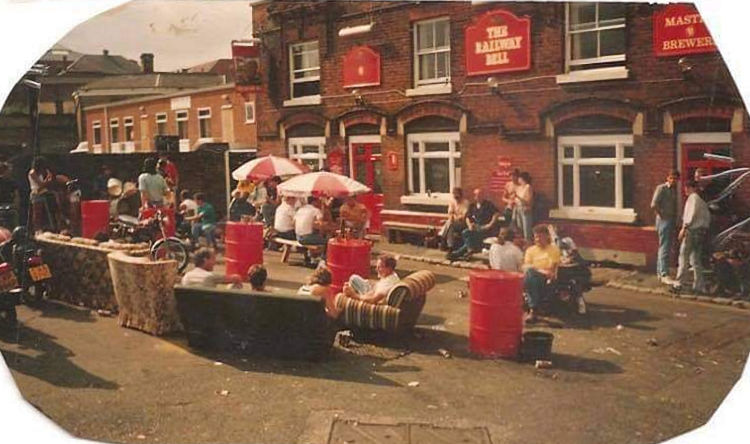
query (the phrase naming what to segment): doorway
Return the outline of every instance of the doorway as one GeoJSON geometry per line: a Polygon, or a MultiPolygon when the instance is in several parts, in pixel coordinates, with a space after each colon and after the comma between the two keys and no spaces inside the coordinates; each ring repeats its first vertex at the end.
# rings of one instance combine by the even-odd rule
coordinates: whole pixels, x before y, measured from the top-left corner
{"type": "MultiPolygon", "coordinates": [[[[705,158],[703,154],[714,154],[724,156],[731,156],[731,133],[685,133],[679,135],[679,149],[678,154],[682,184],[688,179],[694,177],[695,171],[699,168],[703,169],[703,175],[713,175],[731,169],[733,164],[727,162],[705,158]]],[[[707,201],[713,199],[730,183],[731,179],[727,177],[709,182],[705,184],[704,194],[707,201]]]]}
{"type": "Polygon", "coordinates": [[[371,136],[351,136],[349,140],[350,162],[350,177],[368,186],[373,192],[358,196],[358,200],[366,206],[371,216],[368,231],[372,233],[379,233],[381,228],[381,218],[380,214],[383,208],[382,171],[382,154],[380,136],[373,135],[371,136]]]}

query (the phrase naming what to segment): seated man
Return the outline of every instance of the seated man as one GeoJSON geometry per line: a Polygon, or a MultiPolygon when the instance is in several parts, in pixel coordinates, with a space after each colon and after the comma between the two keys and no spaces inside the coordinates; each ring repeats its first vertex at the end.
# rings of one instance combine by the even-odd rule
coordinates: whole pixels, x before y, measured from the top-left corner
{"type": "Polygon", "coordinates": [[[529,324],[537,321],[535,312],[536,308],[543,297],[548,282],[556,279],[557,269],[559,265],[561,253],[557,246],[552,244],[547,226],[543,225],[539,225],[533,228],[534,245],[528,248],[525,253],[523,269],[525,274],[524,277],[524,290],[527,296],[528,313],[526,319],[529,324]]]}
{"type": "Polygon", "coordinates": [[[481,251],[483,240],[491,235],[496,228],[499,216],[499,212],[493,203],[486,199],[482,190],[478,188],[473,191],[474,200],[470,205],[466,217],[466,224],[467,228],[462,232],[463,245],[458,249],[448,253],[447,258],[453,260],[463,257],[467,258],[473,253],[481,251]]]}
{"type": "Polygon", "coordinates": [[[290,196],[285,196],[282,203],[275,209],[274,222],[273,226],[277,237],[289,240],[295,240],[295,198],[290,196]]]}
{"type": "MultiPolygon", "coordinates": [[[[327,242],[325,236],[321,234],[321,230],[323,223],[323,214],[320,208],[322,204],[317,197],[311,196],[307,200],[307,204],[298,209],[294,217],[296,239],[303,245],[318,245],[325,246],[327,242]]],[[[309,262],[310,258],[306,252],[305,261],[309,262]]]]}
{"type": "Polygon", "coordinates": [[[374,304],[385,303],[387,295],[394,286],[399,283],[400,279],[395,272],[396,265],[396,260],[393,256],[387,255],[381,255],[378,259],[376,267],[377,274],[379,279],[376,283],[372,284],[365,279],[357,275],[352,275],[348,282],[343,285],[343,294],[348,297],[358,300],[374,304]]]}
{"type": "Polygon", "coordinates": [[[213,206],[206,201],[204,193],[196,193],[194,197],[197,206],[196,215],[185,217],[185,220],[192,222],[192,242],[197,245],[201,235],[205,236],[209,246],[214,247],[216,246],[214,235],[217,219],[216,213],[213,206]]]}
{"type": "Polygon", "coordinates": [[[232,288],[242,288],[242,278],[238,275],[231,275],[227,277],[212,272],[216,263],[216,256],[213,250],[209,248],[201,248],[195,252],[194,260],[195,267],[186,273],[182,278],[181,285],[186,286],[197,286],[214,287],[220,284],[232,284],[232,288]]]}
{"type": "Polygon", "coordinates": [[[368,209],[362,203],[358,202],[353,196],[349,196],[340,208],[339,213],[340,217],[344,222],[345,227],[352,230],[355,237],[359,238],[363,238],[365,234],[365,230],[369,217],[368,209]]]}
{"type": "Polygon", "coordinates": [[[523,253],[520,248],[513,243],[514,233],[511,229],[505,227],[500,229],[498,236],[498,242],[494,244],[490,247],[489,255],[490,269],[514,272],[519,272],[523,263],[523,253]]]}

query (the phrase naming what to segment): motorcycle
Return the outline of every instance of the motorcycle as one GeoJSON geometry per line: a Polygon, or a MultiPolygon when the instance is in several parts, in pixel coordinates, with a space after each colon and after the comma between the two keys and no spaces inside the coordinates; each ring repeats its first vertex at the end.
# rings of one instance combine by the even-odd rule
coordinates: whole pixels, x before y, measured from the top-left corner
{"type": "Polygon", "coordinates": [[[109,235],[110,239],[123,239],[129,242],[138,243],[145,242],[149,243],[150,257],[154,260],[174,259],[178,264],[178,272],[182,272],[187,267],[189,256],[186,246],[180,238],[167,235],[166,226],[166,220],[168,216],[162,209],[156,209],[152,216],[138,218],[127,215],[120,215],[110,222],[109,235]]]}
{"type": "MultiPolygon", "coordinates": [[[[17,296],[26,304],[32,306],[37,305],[47,297],[52,292],[52,274],[48,265],[44,263],[41,250],[37,248],[36,244],[29,238],[25,227],[21,226],[14,229],[11,239],[0,245],[0,252],[6,269],[12,269],[16,282],[14,289],[20,289],[17,296]]],[[[16,296],[10,298],[15,300],[16,296]]]]}

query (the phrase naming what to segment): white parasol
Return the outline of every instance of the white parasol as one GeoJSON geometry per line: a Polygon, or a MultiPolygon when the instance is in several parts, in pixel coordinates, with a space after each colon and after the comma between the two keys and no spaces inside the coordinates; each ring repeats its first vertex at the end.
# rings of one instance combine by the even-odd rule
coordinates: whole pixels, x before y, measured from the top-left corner
{"type": "Polygon", "coordinates": [[[233,171],[231,176],[236,180],[264,180],[276,176],[292,176],[306,173],[310,170],[307,166],[287,158],[270,155],[248,161],[233,171]]]}
{"type": "Polygon", "coordinates": [[[279,193],[284,196],[303,197],[312,195],[317,196],[344,197],[367,193],[371,191],[368,187],[361,183],[342,175],[328,172],[315,172],[297,176],[279,185],[278,188],[279,193]]]}

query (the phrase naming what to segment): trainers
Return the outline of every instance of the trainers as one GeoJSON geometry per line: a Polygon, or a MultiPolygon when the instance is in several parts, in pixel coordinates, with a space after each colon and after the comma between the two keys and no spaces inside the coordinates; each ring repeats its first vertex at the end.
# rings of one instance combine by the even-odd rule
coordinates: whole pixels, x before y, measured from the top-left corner
{"type": "Polygon", "coordinates": [[[586,304],[584,299],[582,295],[581,297],[578,298],[578,314],[582,315],[586,314],[586,304]]]}

